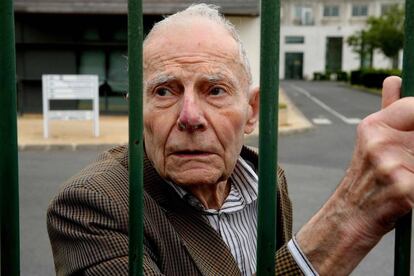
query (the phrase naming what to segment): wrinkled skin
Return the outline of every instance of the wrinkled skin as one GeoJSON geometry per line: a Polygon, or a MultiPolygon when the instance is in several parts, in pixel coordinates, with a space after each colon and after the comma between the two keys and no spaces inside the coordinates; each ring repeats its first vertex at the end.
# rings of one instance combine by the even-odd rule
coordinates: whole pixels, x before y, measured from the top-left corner
{"type": "MultiPolygon", "coordinates": [[[[184,25],[179,28],[158,30],[147,42],[144,51],[144,74],[145,86],[144,109],[144,134],[147,155],[160,175],[182,186],[198,198],[206,208],[219,209],[229,191],[227,180],[234,167],[243,142],[243,134],[251,132],[256,125],[258,108],[258,89],[249,90],[247,78],[241,66],[234,40],[220,27],[204,20],[195,20],[190,24],[184,25]]],[[[336,191],[320,210],[297,234],[298,243],[320,275],[348,275],[385,234],[394,227],[397,220],[412,209],[414,204],[414,98],[399,99],[401,80],[393,76],[384,82],[382,110],[365,118],[358,127],[356,144],[351,164],[336,191]]]]}
{"type": "Polygon", "coordinates": [[[144,132],[146,152],[158,172],[162,177],[182,186],[196,196],[206,208],[219,209],[229,192],[228,178],[233,170],[242,147],[244,134],[253,131],[256,125],[258,114],[258,89],[249,90],[247,76],[241,64],[237,44],[225,29],[206,19],[194,21],[186,27],[174,28],[174,32],[169,31],[173,26],[156,31],[145,44],[144,55],[144,79],[145,85],[144,108],[144,132]]]}
{"type": "Polygon", "coordinates": [[[296,234],[299,244],[314,266],[323,275],[348,275],[369,251],[376,245],[383,235],[395,227],[396,221],[414,207],[414,98],[399,99],[401,83],[400,79],[396,77],[390,77],[384,81],[382,104],[382,110],[365,118],[358,127],[356,144],[351,163],[344,178],[333,195],[317,214],[296,234]]]}

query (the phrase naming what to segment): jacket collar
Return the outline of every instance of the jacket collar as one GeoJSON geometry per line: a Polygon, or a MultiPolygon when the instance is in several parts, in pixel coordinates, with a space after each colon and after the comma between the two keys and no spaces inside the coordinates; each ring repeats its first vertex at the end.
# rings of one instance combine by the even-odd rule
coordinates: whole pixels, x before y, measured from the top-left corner
{"type": "MultiPolygon", "coordinates": [[[[198,268],[202,275],[224,275],[237,276],[242,275],[235,260],[227,246],[218,234],[199,213],[178,196],[171,186],[166,183],[159,175],[146,155],[144,157],[144,187],[145,193],[154,200],[164,211],[168,219],[182,240],[184,246],[198,268]]],[[[117,160],[128,170],[128,148],[125,147],[123,157],[117,160]]]]}

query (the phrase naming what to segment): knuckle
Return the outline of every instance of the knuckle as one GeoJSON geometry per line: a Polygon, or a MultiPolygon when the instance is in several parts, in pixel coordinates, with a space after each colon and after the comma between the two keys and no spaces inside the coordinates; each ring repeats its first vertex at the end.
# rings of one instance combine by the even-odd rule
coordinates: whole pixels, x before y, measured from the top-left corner
{"type": "Polygon", "coordinates": [[[380,137],[378,134],[379,126],[378,128],[379,122],[378,118],[377,120],[377,115],[374,113],[365,118],[361,121],[357,127],[357,137],[359,141],[363,144],[370,143],[368,142],[374,141],[380,137]]]}
{"type": "Polygon", "coordinates": [[[387,140],[384,136],[375,135],[371,137],[366,140],[364,148],[365,155],[370,163],[374,165],[387,165],[388,167],[388,163],[393,163],[389,158],[387,153],[387,149],[388,145],[387,140]]]}
{"type": "Polygon", "coordinates": [[[377,157],[375,161],[376,165],[375,165],[377,177],[381,179],[386,180],[393,182],[398,181],[399,177],[399,173],[402,168],[402,163],[398,160],[392,159],[385,157],[377,157]]]}
{"type": "Polygon", "coordinates": [[[399,196],[405,198],[413,198],[414,194],[414,181],[412,176],[410,172],[409,176],[405,171],[400,173],[397,172],[394,178],[396,191],[399,196]]]}
{"type": "Polygon", "coordinates": [[[363,133],[367,130],[370,129],[377,124],[378,121],[377,116],[378,118],[377,113],[373,113],[364,118],[359,124],[357,128],[358,133],[363,133]]]}

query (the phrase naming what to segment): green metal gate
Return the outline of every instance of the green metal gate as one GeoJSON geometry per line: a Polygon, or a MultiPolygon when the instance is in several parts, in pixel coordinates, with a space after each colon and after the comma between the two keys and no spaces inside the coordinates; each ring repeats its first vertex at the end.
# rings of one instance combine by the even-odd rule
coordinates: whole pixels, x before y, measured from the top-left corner
{"type": "MultiPolygon", "coordinates": [[[[260,177],[259,204],[257,275],[274,275],[275,262],[276,198],[275,168],[277,163],[277,123],[278,90],[279,36],[280,0],[262,0],[261,29],[261,76],[260,147],[259,173],[260,177]]],[[[16,96],[13,0],[1,0],[0,5],[0,95],[1,99],[0,118],[0,189],[1,275],[20,275],[19,250],[18,171],[17,123],[16,114],[16,96]]],[[[143,36],[142,19],[142,0],[129,0],[128,10],[129,60],[129,83],[130,105],[129,144],[130,214],[129,259],[130,275],[142,275],[143,235],[143,147],[142,124],[142,40],[143,36]]],[[[398,222],[396,233],[395,275],[409,275],[410,267],[411,213],[398,222]]],[[[414,51],[407,51],[414,48],[414,31],[414,20],[413,16],[406,16],[406,38],[404,58],[403,92],[405,96],[414,95],[414,78],[407,75],[414,72],[414,51]]],[[[406,0],[406,15],[414,15],[414,0],[406,0]]]]}

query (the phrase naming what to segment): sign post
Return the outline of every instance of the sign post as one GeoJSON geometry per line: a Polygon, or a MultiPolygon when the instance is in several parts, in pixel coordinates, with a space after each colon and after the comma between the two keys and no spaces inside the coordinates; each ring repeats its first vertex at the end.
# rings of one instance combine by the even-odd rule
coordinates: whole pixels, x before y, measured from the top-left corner
{"type": "Polygon", "coordinates": [[[94,124],[93,128],[95,137],[99,137],[99,103],[98,80],[98,76],[94,75],[43,75],[42,78],[43,106],[43,114],[44,118],[43,122],[44,138],[49,138],[49,120],[93,120],[94,124]],[[92,100],[93,104],[92,110],[50,110],[49,100],[92,100]]]}

